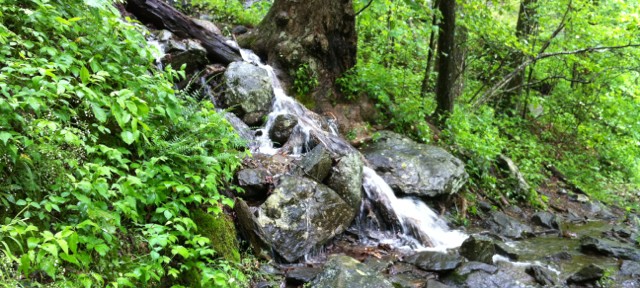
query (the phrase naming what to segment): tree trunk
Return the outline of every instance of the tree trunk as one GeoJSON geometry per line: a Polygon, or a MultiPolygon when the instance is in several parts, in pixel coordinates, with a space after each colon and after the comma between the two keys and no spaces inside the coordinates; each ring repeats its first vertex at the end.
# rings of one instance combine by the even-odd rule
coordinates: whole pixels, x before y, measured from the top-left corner
{"type": "MultiPolygon", "coordinates": [[[[537,0],[522,0],[520,7],[515,33],[520,41],[525,41],[532,35],[537,24],[536,15],[536,8],[537,0]]],[[[498,111],[504,113],[511,113],[510,111],[516,109],[515,104],[515,98],[522,92],[522,88],[524,85],[525,71],[523,70],[513,77],[509,82],[506,87],[507,92],[500,97],[498,105],[498,111]]],[[[512,58],[512,69],[526,61],[525,55],[520,51],[515,51],[512,58]]]]}
{"type": "MultiPolygon", "coordinates": [[[[432,30],[430,35],[428,47],[428,53],[426,65],[421,87],[421,97],[426,97],[429,89],[430,76],[433,64],[433,56],[435,49],[435,38],[437,34],[437,30],[432,30]]],[[[438,6],[439,0],[434,0],[432,8],[433,14],[432,18],[431,27],[435,26],[437,24],[437,20],[438,16],[435,12],[438,6]]]]}
{"type": "Polygon", "coordinates": [[[200,27],[191,19],[161,0],[127,0],[126,9],[144,23],[148,23],[160,29],[167,29],[182,38],[193,38],[199,40],[208,53],[208,58],[213,62],[225,64],[236,61],[242,60],[238,50],[227,44],[225,38],[200,27]]]}
{"type": "Polygon", "coordinates": [[[438,42],[437,65],[438,77],[436,85],[436,98],[437,106],[434,115],[441,128],[447,117],[453,112],[454,106],[454,91],[456,73],[455,60],[455,14],[456,4],[455,0],[440,0],[438,7],[442,15],[442,19],[438,25],[439,29],[438,42]]]}
{"type": "Polygon", "coordinates": [[[278,75],[290,89],[294,81],[286,75],[296,75],[296,70],[305,65],[311,69],[313,77],[317,77],[317,86],[312,90],[311,95],[303,95],[305,104],[315,104],[314,111],[329,111],[336,101],[342,100],[334,81],[356,63],[357,34],[355,28],[355,15],[351,0],[309,0],[305,1],[291,0],[275,0],[270,10],[254,32],[243,35],[238,39],[241,45],[250,47],[257,54],[275,68],[285,75],[278,75]]]}

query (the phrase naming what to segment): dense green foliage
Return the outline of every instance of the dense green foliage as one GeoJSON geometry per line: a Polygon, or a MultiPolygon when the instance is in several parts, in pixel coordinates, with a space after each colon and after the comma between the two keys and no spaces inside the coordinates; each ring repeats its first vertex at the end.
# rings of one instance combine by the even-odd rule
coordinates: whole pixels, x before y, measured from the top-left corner
{"type": "Polygon", "coordinates": [[[227,229],[224,223],[199,230],[192,211],[198,211],[198,220],[220,214],[224,206],[233,204],[217,190],[230,179],[242,156],[235,148],[241,143],[226,121],[214,112],[210,103],[197,103],[173,90],[173,80],[182,73],[174,71],[155,71],[152,54],[139,28],[122,20],[110,3],[101,1],[0,0],[0,162],[0,259],[0,281],[10,286],[23,285],[32,287],[41,283],[52,283],[57,286],[121,286],[138,287],[172,283],[185,283],[183,278],[189,278],[190,285],[215,286],[242,286],[246,278],[237,267],[237,246],[220,254],[211,244],[212,236],[201,233],[234,233],[215,229],[227,229]],[[232,258],[223,253],[236,253],[232,258]]]}
{"type": "MultiPolygon", "coordinates": [[[[470,190],[497,197],[501,194],[513,199],[527,199],[536,202],[535,195],[515,195],[503,186],[492,171],[498,154],[503,153],[514,159],[530,182],[538,186],[548,178],[542,163],[554,165],[581,188],[597,199],[608,201],[621,200],[630,208],[640,194],[640,124],[637,112],[640,107],[638,91],[640,49],[634,46],[623,48],[617,47],[640,43],[640,19],[637,13],[640,4],[635,1],[536,1],[537,23],[532,36],[519,40],[515,32],[520,1],[488,1],[458,0],[457,43],[464,55],[465,63],[460,79],[464,85],[453,113],[439,137],[466,160],[468,170],[472,175],[470,190]],[[508,111],[497,109],[494,103],[508,92],[504,87],[493,93],[488,92],[525,60],[535,59],[525,70],[525,82],[508,111]],[[538,59],[541,51],[552,55],[538,59]],[[615,47],[607,49],[588,49],[595,47],[615,47]],[[524,55],[521,60],[513,56],[524,55]]],[[[356,17],[359,34],[358,63],[351,73],[340,81],[347,93],[363,93],[377,100],[379,107],[387,112],[389,119],[382,119],[379,123],[391,123],[391,128],[411,134],[417,139],[427,142],[432,139],[427,120],[434,108],[433,88],[437,75],[431,70],[426,97],[421,97],[421,81],[424,76],[429,48],[429,35],[438,27],[432,27],[432,16],[437,13],[424,1],[375,1],[356,17]]],[[[365,7],[370,1],[356,0],[355,10],[365,7]]]]}

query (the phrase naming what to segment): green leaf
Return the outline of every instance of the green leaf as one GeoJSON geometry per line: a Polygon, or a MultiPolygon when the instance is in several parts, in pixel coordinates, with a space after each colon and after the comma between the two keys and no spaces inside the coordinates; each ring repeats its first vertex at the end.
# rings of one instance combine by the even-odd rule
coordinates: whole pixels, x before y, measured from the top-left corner
{"type": "Polygon", "coordinates": [[[87,84],[88,83],[90,78],[90,74],[87,68],[83,65],[81,68],[80,73],[79,75],[81,80],[83,84],[87,84]]]}
{"type": "Polygon", "coordinates": [[[12,135],[8,132],[3,132],[5,131],[1,132],[0,133],[0,141],[2,141],[4,145],[6,145],[8,141],[8,140],[12,138],[12,135]]]}
{"type": "Polygon", "coordinates": [[[94,250],[100,254],[101,256],[105,256],[109,250],[109,247],[105,244],[99,244],[94,247],[94,250]]]}
{"type": "Polygon", "coordinates": [[[133,143],[135,140],[134,134],[130,131],[126,130],[121,133],[121,137],[124,142],[129,145],[133,143]]]}
{"type": "Polygon", "coordinates": [[[98,104],[92,103],[91,102],[91,107],[94,115],[96,118],[100,123],[104,123],[106,121],[107,117],[105,110],[101,108],[98,104]]]}

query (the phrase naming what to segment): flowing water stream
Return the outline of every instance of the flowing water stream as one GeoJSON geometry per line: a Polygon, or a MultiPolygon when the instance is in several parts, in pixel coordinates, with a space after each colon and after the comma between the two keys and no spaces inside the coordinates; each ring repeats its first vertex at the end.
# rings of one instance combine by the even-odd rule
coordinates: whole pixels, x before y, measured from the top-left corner
{"type": "MultiPolygon", "coordinates": [[[[398,198],[386,182],[372,169],[364,166],[363,175],[363,185],[367,198],[362,205],[372,201],[374,206],[386,210],[383,214],[397,220],[398,231],[389,231],[378,241],[396,246],[408,246],[417,250],[443,250],[459,247],[468,236],[462,232],[450,230],[445,221],[437,216],[435,212],[422,201],[412,198],[398,198]]],[[[318,115],[310,111],[294,99],[286,95],[272,67],[261,63],[259,57],[249,50],[245,49],[240,49],[243,59],[266,70],[271,78],[275,96],[271,111],[264,126],[258,134],[258,139],[259,146],[256,152],[273,155],[278,152],[279,148],[274,148],[273,142],[268,137],[268,132],[272,127],[277,116],[284,114],[290,114],[296,117],[305,139],[300,147],[293,147],[294,155],[298,155],[303,151],[308,151],[303,146],[308,144],[311,137],[320,141],[330,150],[335,151],[356,150],[336,132],[336,127],[320,123],[318,115]]],[[[372,225],[364,220],[362,229],[371,229],[378,230],[383,229],[384,225],[372,225]]],[[[366,215],[360,215],[359,219],[370,219],[366,215]]]]}

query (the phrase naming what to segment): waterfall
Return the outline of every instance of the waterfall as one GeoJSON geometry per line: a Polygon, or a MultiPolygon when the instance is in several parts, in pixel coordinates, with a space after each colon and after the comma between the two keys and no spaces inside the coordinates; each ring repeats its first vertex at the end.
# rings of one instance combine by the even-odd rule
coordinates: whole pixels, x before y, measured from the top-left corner
{"type": "MultiPolygon", "coordinates": [[[[445,221],[439,218],[436,213],[423,202],[413,198],[398,198],[386,182],[372,169],[364,166],[363,175],[363,187],[366,193],[367,201],[375,202],[376,206],[387,210],[385,215],[397,219],[401,232],[399,239],[414,249],[419,250],[443,250],[459,247],[468,236],[462,232],[450,230],[445,221]]],[[[272,67],[261,63],[259,57],[250,50],[240,49],[243,59],[266,70],[271,78],[275,96],[272,109],[263,128],[261,128],[258,138],[260,145],[258,152],[272,155],[279,151],[274,146],[268,135],[277,116],[283,114],[290,114],[296,116],[307,141],[312,135],[330,149],[346,146],[353,149],[347,142],[336,133],[335,128],[330,127],[323,129],[315,114],[304,107],[294,99],[286,95],[272,67]]],[[[302,147],[294,148],[294,154],[301,153],[302,147]]],[[[367,218],[362,216],[358,218],[367,218]]]]}

